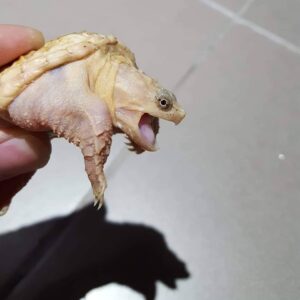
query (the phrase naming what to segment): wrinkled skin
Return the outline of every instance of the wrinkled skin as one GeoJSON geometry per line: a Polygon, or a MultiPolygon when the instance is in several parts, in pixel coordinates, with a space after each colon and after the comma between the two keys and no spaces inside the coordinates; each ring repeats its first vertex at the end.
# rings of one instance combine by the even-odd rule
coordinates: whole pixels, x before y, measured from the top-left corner
{"type": "MultiPolygon", "coordinates": [[[[27,86],[8,106],[4,116],[7,121],[24,129],[37,132],[51,132],[68,140],[81,148],[85,161],[85,168],[91,182],[96,200],[101,207],[106,183],[103,168],[110,150],[111,138],[114,133],[122,132],[126,134],[129,139],[133,149],[138,153],[145,151],[155,151],[156,134],[158,133],[158,119],[161,118],[179,124],[183,118],[185,114],[177,102],[173,94],[160,86],[157,82],[140,71],[131,57],[124,59],[118,52],[115,58],[103,60],[103,56],[108,54],[100,49],[87,57],[44,72],[41,76],[27,86]]],[[[116,48],[108,49],[109,57],[113,56],[109,52],[114,53],[116,48]]]]}

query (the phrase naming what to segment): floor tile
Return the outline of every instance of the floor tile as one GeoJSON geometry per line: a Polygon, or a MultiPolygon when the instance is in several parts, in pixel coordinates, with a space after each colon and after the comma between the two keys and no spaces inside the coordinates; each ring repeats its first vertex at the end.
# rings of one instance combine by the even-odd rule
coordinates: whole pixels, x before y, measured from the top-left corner
{"type": "Polygon", "coordinates": [[[260,25],[293,43],[300,46],[300,20],[299,16],[300,6],[300,2],[297,0],[288,0],[284,1],[276,0],[271,1],[265,0],[255,1],[255,2],[248,11],[245,17],[250,20],[260,25]]]}
{"type": "Polygon", "coordinates": [[[187,264],[192,279],[181,282],[180,290],[169,298],[167,288],[160,288],[157,299],[221,299],[230,300],[249,299],[299,299],[297,281],[299,277],[300,257],[298,251],[300,244],[298,229],[300,213],[299,197],[300,170],[299,166],[300,156],[299,122],[300,62],[297,56],[242,27],[234,27],[233,31],[226,37],[213,54],[198,69],[177,94],[187,111],[187,119],[177,127],[164,123],[159,138],[161,148],[159,152],[138,157],[131,156],[109,182],[110,186],[107,196],[109,217],[118,221],[130,220],[151,224],[165,233],[170,246],[187,264]]]}

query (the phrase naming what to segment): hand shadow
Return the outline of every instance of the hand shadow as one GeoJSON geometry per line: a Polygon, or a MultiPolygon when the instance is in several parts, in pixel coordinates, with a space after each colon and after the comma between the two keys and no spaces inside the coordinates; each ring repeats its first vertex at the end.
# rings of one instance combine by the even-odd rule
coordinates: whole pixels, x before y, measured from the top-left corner
{"type": "Polygon", "coordinates": [[[154,300],[156,292],[155,281],[161,281],[170,288],[176,288],[175,279],[190,277],[185,266],[168,247],[162,234],[150,227],[138,224],[116,223],[105,220],[106,211],[105,207],[98,211],[90,205],[67,217],[57,218],[9,233],[0,236],[0,300],[21,300],[54,299],[77,300],[85,296],[87,292],[94,288],[113,282],[125,285],[144,295],[146,300],[154,300]]]}

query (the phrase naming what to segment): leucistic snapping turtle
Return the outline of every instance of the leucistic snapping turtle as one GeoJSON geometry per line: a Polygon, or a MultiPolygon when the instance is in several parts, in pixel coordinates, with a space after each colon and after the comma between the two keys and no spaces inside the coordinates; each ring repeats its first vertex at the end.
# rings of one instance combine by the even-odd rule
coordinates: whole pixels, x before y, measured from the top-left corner
{"type": "Polygon", "coordinates": [[[173,94],[159,85],[157,81],[147,76],[137,67],[133,53],[114,37],[85,32],[76,34],[70,34],[48,42],[40,49],[21,57],[9,67],[0,73],[0,118],[29,131],[47,131],[59,137],[63,137],[81,148],[85,161],[85,168],[92,186],[96,201],[101,205],[106,184],[103,167],[110,150],[111,138],[114,133],[121,132],[125,133],[130,141],[131,149],[141,154],[144,150],[155,151],[155,142],[159,127],[158,122],[159,118],[171,121],[177,124],[183,119],[185,114],[173,94]]]}

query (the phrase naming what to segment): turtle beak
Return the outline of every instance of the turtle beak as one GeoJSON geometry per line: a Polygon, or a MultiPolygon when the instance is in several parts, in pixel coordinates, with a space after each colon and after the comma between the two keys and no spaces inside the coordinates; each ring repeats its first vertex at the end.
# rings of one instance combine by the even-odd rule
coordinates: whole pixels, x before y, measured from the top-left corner
{"type": "Polygon", "coordinates": [[[173,122],[177,125],[184,119],[185,115],[185,111],[181,108],[179,108],[181,107],[177,108],[173,118],[173,122]]]}

